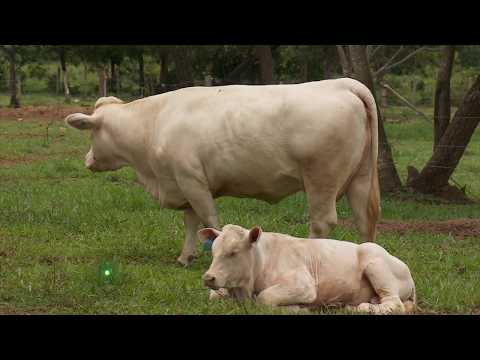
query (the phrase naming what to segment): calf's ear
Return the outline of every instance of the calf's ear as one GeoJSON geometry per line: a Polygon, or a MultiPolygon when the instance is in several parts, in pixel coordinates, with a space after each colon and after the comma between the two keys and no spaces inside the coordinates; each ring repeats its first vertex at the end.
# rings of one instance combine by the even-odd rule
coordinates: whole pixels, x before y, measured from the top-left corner
{"type": "Polygon", "coordinates": [[[262,231],[261,227],[257,226],[254,226],[249,232],[249,239],[250,243],[253,243],[257,242],[260,237],[262,233],[262,231]]]}
{"type": "Polygon", "coordinates": [[[70,115],[65,118],[65,123],[72,127],[82,130],[91,129],[95,127],[96,125],[95,119],[92,116],[80,113],[76,113],[70,115]]]}
{"type": "Polygon", "coordinates": [[[206,228],[199,230],[197,234],[201,242],[205,242],[209,240],[213,240],[212,241],[216,238],[221,234],[221,232],[213,228],[206,228]]]}

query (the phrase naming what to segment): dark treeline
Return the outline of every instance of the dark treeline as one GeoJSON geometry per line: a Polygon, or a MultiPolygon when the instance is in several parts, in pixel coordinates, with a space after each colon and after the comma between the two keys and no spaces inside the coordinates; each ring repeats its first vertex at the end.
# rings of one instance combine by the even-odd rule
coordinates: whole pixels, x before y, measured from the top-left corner
{"type": "Polygon", "coordinates": [[[370,45],[307,45],[303,46],[269,45],[245,46],[230,45],[206,46],[161,46],[157,45],[115,46],[73,45],[51,46],[0,45],[0,91],[9,95],[9,107],[22,107],[22,94],[41,93],[64,96],[68,103],[72,97],[94,97],[114,95],[127,100],[162,93],[189,86],[204,86],[236,84],[273,84],[306,82],[347,76],[361,81],[370,88],[377,100],[379,115],[379,173],[382,192],[394,192],[403,188],[383,124],[385,119],[382,109],[392,105],[402,105],[433,124],[432,142],[434,146],[431,158],[421,171],[409,166],[409,176],[405,185],[418,192],[438,195],[452,190],[449,181],[465,150],[480,120],[480,46],[370,45]],[[432,120],[419,107],[428,106],[435,108],[432,120]],[[452,107],[458,108],[453,114],[452,107]]]}
{"type": "MultiPolygon", "coordinates": [[[[211,46],[163,46],[157,45],[139,46],[83,46],[75,45],[49,46],[1,45],[0,50],[0,60],[1,72],[0,91],[11,94],[11,106],[21,106],[21,94],[38,92],[64,94],[67,98],[71,96],[92,96],[109,94],[124,94],[134,97],[147,96],[187,86],[201,85],[296,83],[351,75],[352,71],[344,61],[350,55],[347,47],[328,45],[288,46],[229,46],[225,45],[211,46]]],[[[365,47],[374,80],[378,84],[387,80],[392,88],[397,90],[414,104],[432,104],[436,71],[442,62],[442,46],[396,46],[370,45],[365,47]]],[[[475,73],[480,67],[480,46],[463,46],[457,48],[452,61],[455,65],[452,101],[458,104],[472,82],[475,73]]],[[[388,101],[388,95],[381,97],[384,104],[388,101]]]]}

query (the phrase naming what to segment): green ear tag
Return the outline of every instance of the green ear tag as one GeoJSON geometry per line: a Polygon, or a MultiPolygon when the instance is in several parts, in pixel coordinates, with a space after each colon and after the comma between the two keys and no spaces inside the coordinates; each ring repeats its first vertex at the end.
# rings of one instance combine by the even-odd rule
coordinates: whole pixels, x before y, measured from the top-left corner
{"type": "Polygon", "coordinates": [[[203,250],[206,251],[211,251],[213,243],[213,240],[211,239],[206,240],[203,244],[203,250]]]}

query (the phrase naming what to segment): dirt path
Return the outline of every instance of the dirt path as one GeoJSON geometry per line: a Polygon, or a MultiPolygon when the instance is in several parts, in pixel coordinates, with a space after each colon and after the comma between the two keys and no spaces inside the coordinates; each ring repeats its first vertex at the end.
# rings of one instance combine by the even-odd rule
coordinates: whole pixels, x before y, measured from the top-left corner
{"type": "Polygon", "coordinates": [[[77,106],[54,106],[51,105],[47,106],[26,106],[19,109],[7,108],[0,108],[0,120],[48,120],[63,120],[68,115],[72,113],[80,112],[89,114],[93,112],[93,107],[77,106]]]}
{"type": "MultiPolygon", "coordinates": [[[[421,232],[439,234],[451,235],[460,240],[469,237],[476,237],[480,238],[480,219],[453,219],[455,220],[435,221],[410,221],[382,220],[377,226],[378,232],[394,232],[403,235],[408,233],[421,232]]],[[[351,220],[340,220],[339,224],[350,228],[355,226],[351,220]]]]}

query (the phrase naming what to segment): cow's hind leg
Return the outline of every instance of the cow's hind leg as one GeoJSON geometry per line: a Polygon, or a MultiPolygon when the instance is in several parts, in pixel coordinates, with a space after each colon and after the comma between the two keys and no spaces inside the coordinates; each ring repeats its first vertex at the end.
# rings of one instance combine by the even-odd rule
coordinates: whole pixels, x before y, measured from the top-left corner
{"type": "Polygon", "coordinates": [[[336,198],[334,194],[310,194],[308,201],[309,203],[310,228],[309,237],[312,238],[326,238],[330,232],[337,224],[336,198]]]}
{"type": "Polygon", "coordinates": [[[309,238],[326,238],[331,230],[336,226],[337,222],[336,200],[337,192],[337,188],[323,184],[317,181],[313,181],[309,179],[305,179],[304,184],[309,208],[310,226],[309,238]]]}
{"type": "Polygon", "coordinates": [[[371,224],[376,223],[377,219],[369,219],[368,209],[370,198],[370,188],[371,184],[370,174],[357,174],[352,180],[347,190],[347,195],[348,201],[352,210],[354,220],[357,228],[360,234],[361,240],[363,242],[374,242],[375,240],[376,226],[372,226],[371,224]]]}

